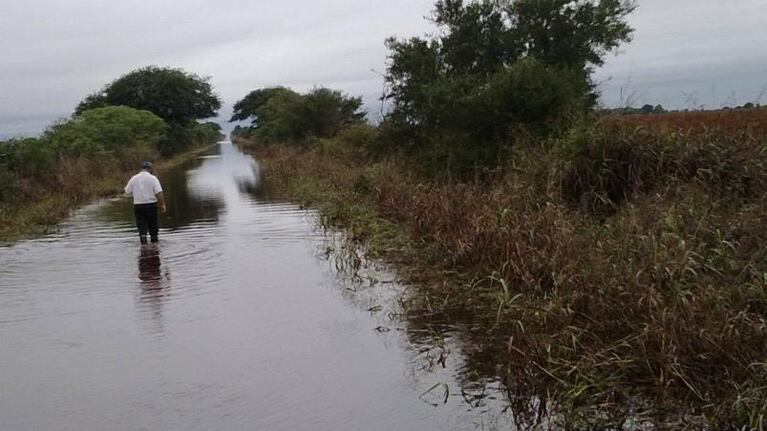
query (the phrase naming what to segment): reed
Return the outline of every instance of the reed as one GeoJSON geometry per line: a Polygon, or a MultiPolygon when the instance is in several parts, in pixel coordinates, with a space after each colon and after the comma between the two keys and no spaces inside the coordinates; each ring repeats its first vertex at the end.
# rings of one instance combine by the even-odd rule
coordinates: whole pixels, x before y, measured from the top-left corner
{"type": "Polygon", "coordinates": [[[466,335],[476,344],[476,361],[489,362],[488,371],[504,378],[512,408],[522,427],[551,423],[569,427],[625,428],[645,424],[678,428],[755,429],[763,425],[767,396],[767,226],[763,221],[767,210],[767,116],[747,111],[712,117],[701,114],[703,126],[684,115],[602,120],[599,124],[576,128],[559,139],[516,145],[510,166],[491,181],[451,181],[420,176],[400,157],[370,158],[348,143],[324,141],[307,150],[283,146],[250,146],[264,165],[267,185],[321,211],[323,224],[345,228],[353,239],[365,244],[371,255],[396,263],[403,278],[417,286],[405,301],[410,316],[434,316],[481,329],[466,335]]]}
{"type": "MultiPolygon", "coordinates": [[[[22,187],[15,198],[6,202],[0,202],[0,242],[10,242],[22,238],[45,234],[56,230],[59,222],[68,216],[75,209],[88,202],[96,199],[118,195],[131,175],[136,172],[142,160],[150,155],[139,153],[125,157],[104,157],[96,159],[77,158],[60,160],[52,172],[52,178],[47,182],[33,176],[21,176],[15,179],[22,187]]],[[[171,157],[159,160],[155,165],[157,170],[161,172],[175,167],[197,157],[201,152],[211,148],[211,143],[199,144],[184,152],[171,157]]]]}

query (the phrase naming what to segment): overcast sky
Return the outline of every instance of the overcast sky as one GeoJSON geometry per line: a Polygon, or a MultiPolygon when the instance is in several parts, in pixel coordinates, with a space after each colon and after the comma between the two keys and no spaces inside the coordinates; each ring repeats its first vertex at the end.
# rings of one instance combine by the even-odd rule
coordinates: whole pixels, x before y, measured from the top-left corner
{"type": "MultiPolygon", "coordinates": [[[[393,35],[404,37],[425,34],[434,28],[423,17],[430,14],[434,0],[140,0],[0,0],[0,133],[2,137],[37,134],[49,124],[70,114],[80,99],[128,71],[147,65],[179,67],[209,77],[224,102],[222,117],[227,117],[233,103],[253,89],[273,85],[285,85],[301,91],[321,85],[363,96],[372,115],[378,112],[386,53],[384,38],[393,35]]],[[[596,73],[606,107],[629,102],[635,105],[660,103],[667,107],[712,107],[767,100],[767,25],[767,0],[640,0],[639,8],[630,19],[636,30],[634,42],[624,48],[596,73]]]]}

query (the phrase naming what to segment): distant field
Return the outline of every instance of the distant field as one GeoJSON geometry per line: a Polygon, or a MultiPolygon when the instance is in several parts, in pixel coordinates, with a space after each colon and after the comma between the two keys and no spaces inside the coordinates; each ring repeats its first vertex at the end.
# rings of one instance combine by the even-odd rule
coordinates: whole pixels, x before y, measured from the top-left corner
{"type": "Polygon", "coordinates": [[[681,129],[694,130],[709,129],[714,127],[730,131],[762,133],[767,133],[767,108],[755,108],[751,109],[739,109],[708,111],[673,112],[662,114],[637,114],[620,116],[612,115],[605,117],[605,122],[610,123],[631,126],[642,126],[657,129],[681,129]]]}

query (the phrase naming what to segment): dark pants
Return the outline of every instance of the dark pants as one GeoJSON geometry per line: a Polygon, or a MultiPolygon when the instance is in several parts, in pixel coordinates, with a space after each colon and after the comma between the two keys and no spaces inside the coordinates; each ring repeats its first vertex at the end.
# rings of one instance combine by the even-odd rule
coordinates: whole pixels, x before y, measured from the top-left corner
{"type": "Polygon", "coordinates": [[[151,203],[149,204],[140,204],[134,205],[134,213],[139,233],[141,237],[142,243],[146,242],[147,232],[151,237],[152,242],[158,242],[158,234],[159,226],[158,228],[157,203],[151,203]]]}

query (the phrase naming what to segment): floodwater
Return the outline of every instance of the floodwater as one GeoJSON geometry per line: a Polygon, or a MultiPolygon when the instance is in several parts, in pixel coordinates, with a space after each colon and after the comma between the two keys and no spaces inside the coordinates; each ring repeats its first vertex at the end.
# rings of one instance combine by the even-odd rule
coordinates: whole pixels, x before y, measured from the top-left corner
{"type": "Polygon", "coordinates": [[[290,203],[268,201],[261,187],[257,162],[225,141],[207,155],[175,171],[159,173],[168,197],[168,214],[162,217],[159,245],[140,246],[134,230],[130,202],[122,198],[104,201],[79,210],[55,234],[0,247],[0,430],[448,430],[508,428],[500,384],[482,376],[480,387],[473,380],[457,334],[431,333],[399,318],[396,299],[402,288],[388,271],[368,264],[355,277],[346,272],[339,233],[326,233],[317,227],[316,215],[290,203]]]}

